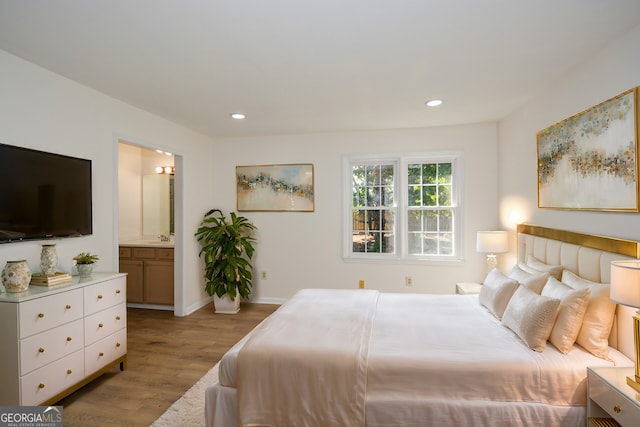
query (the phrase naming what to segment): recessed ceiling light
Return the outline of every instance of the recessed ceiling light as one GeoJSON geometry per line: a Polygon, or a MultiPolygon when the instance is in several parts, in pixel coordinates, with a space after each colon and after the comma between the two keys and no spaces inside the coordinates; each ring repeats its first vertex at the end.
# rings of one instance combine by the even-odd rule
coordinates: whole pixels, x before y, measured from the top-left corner
{"type": "Polygon", "coordinates": [[[233,119],[240,120],[245,118],[246,116],[244,114],[240,113],[232,113],[231,116],[233,119]]]}
{"type": "Polygon", "coordinates": [[[430,107],[433,107],[441,105],[443,101],[440,99],[434,99],[426,102],[426,105],[430,107]]]}

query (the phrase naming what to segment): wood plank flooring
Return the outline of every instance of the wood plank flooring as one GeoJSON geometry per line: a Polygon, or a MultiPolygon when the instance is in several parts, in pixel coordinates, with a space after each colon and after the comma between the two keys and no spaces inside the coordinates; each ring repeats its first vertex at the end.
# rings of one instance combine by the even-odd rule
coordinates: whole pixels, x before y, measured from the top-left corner
{"type": "Polygon", "coordinates": [[[64,427],[135,426],[148,426],[212,367],[228,349],[265,318],[277,309],[279,305],[242,303],[240,313],[235,315],[215,314],[211,303],[187,317],[174,317],[173,312],[128,308],[128,367],[122,373],[117,367],[56,404],[64,407],[64,427]]]}

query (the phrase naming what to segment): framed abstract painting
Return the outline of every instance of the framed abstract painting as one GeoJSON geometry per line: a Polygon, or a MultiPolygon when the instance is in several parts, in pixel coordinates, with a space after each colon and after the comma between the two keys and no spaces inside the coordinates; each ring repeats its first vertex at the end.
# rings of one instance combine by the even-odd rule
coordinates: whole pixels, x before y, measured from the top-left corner
{"type": "Polygon", "coordinates": [[[313,164],[279,164],[272,165],[236,166],[237,207],[237,211],[273,211],[314,212],[314,173],[313,164]]]}
{"type": "Polygon", "coordinates": [[[638,212],[638,142],[637,133],[638,113],[637,102],[638,88],[634,88],[549,127],[537,133],[538,191],[538,207],[557,209],[638,212]]]}

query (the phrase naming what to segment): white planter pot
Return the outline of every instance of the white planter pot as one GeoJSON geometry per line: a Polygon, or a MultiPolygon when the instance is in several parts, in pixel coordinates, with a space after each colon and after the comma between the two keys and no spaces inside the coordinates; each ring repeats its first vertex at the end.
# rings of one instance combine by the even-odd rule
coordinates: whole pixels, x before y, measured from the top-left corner
{"type": "Polygon", "coordinates": [[[240,295],[236,295],[236,299],[232,301],[229,296],[225,294],[223,297],[219,297],[214,293],[214,307],[215,313],[228,314],[237,314],[240,309],[240,295]]]}

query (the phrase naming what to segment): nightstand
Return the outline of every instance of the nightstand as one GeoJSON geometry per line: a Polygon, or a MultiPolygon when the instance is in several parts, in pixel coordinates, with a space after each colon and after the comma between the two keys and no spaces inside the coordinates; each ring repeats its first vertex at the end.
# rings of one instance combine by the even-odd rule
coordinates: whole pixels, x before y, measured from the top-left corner
{"type": "Polygon", "coordinates": [[[464,282],[460,282],[456,284],[456,293],[459,294],[479,294],[482,286],[483,285],[478,283],[464,282]]]}
{"type": "Polygon", "coordinates": [[[637,426],[640,422],[640,394],[626,384],[626,377],[634,374],[634,368],[596,367],[587,368],[588,382],[587,414],[590,426],[608,425],[604,419],[614,420],[622,426],[637,426]]]}

